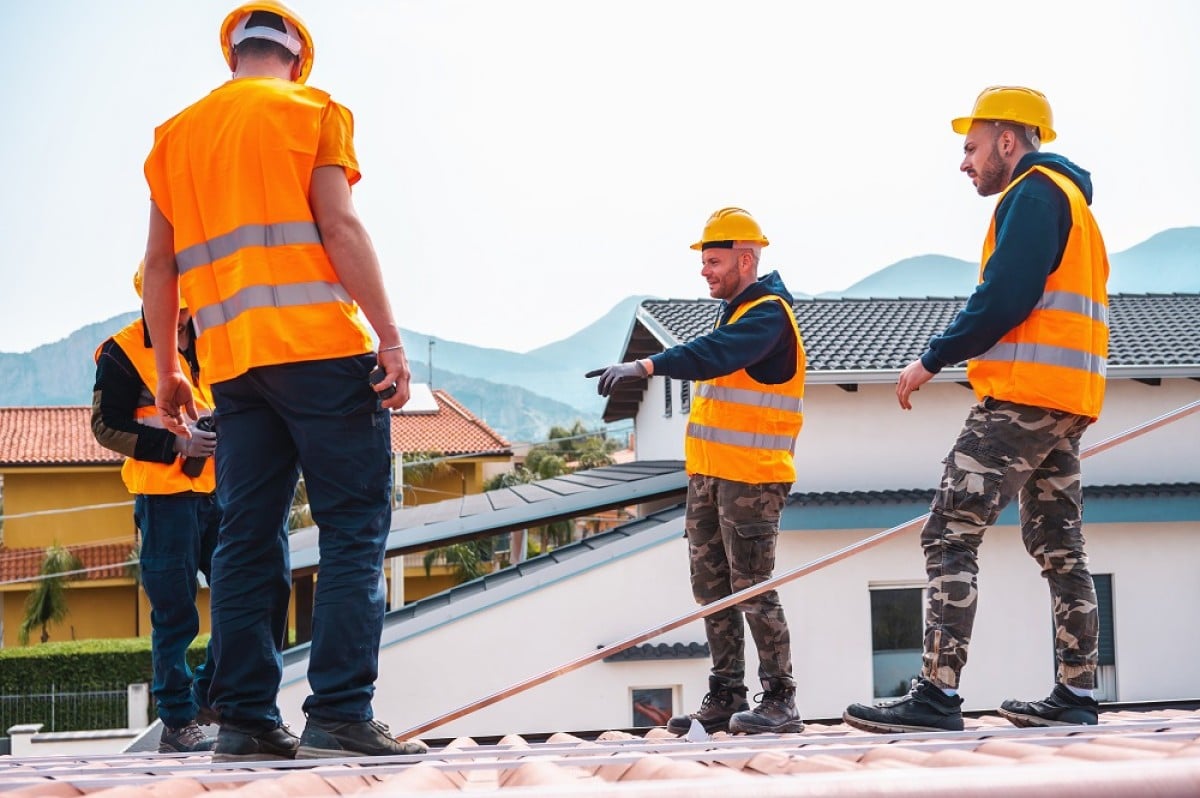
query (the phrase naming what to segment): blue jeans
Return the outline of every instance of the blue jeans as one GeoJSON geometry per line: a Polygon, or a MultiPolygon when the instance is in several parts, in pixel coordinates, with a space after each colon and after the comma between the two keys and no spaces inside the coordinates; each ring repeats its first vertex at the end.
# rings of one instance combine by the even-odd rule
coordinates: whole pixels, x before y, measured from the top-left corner
{"type": "Polygon", "coordinates": [[[291,582],[287,522],[299,472],[303,470],[312,517],[319,528],[319,571],[315,589],[308,680],[312,692],[302,706],[307,715],[327,720],[360,721],[371,719],[385,598],[380,583],[385,543],[391,520],[391,468],[390,419],[367,382],[374,355],[257,367],[240,376],[214,385],[218,440],[216,455],[218,494],[225,511],[213,564],[213,636],[216,665],[210,696],[224,718],[246,727],[270,728],[282,723],[276,700],[282,675],[282,645],[286,636],[291,582]]]}
{"type": "Polygon", "coordinates": [[[211,564],[217,541],[221,513],[213,495],[138,495],[135,499],[134,518],[141,535],[140,561],[141,581],[151,604],[153,691],[159,717],[169,728],[178,728],[195,719],[198,705],[207,705],[207,694],[212,674],[212,645],[210,641],[205,662],[193,672],[186,661],[186,650],[199,632],[199,616],[196,605],[198,571],[211,581],[211,564]]]}

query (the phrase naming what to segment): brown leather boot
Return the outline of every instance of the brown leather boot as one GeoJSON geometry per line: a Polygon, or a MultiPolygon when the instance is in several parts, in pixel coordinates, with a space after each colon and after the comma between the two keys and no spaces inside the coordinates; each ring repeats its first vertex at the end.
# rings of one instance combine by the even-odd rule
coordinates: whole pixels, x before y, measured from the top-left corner
{"type": "Polygon", "coordinates": [[[710,690],[703,700],[699,710],[690,714],[671,717],[667,725],[667,730],[674,734],[682,736],[688,732],[693,719],[699,720],[708,734],[717,731],[728,731],[731,716],[740,711],[749,709],[746,686],[742,684],[731,684],[728,680],[715,676],[709,676],[710,690]]]}

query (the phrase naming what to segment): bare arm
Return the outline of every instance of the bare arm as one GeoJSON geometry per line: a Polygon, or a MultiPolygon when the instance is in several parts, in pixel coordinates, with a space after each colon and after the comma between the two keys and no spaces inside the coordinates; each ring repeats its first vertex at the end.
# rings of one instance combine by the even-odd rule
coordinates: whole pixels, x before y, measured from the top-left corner
{"type": "Polygon", "coordinates": [[[178,435],[190,435],[182,417],[185,412],[194,421],[198,416],[188,379],[181,371],[175,345],[179,310],[178,272],[174,254],[174,228],[152,201],[150,215],[143,285],[143,309],[153,348],[158,378],[156,389],[156,403],[166,429],[178,435]]]}
{"type": "Polygon", "coordinates": [[[310,189],[310,204],[325,248],[341,283],[363,312],[379,339],[378,361],[387,378],[375,387],[378,392],[395,383],[396,395],[381,404],[388,409],[401,407],[408,400],[410,374],[407,360],[401,345],[400,335],[384,285],[380,265],[369,236],[353,206],[350,187],[342,166],[325,166],[314,169],[310,189]]]}

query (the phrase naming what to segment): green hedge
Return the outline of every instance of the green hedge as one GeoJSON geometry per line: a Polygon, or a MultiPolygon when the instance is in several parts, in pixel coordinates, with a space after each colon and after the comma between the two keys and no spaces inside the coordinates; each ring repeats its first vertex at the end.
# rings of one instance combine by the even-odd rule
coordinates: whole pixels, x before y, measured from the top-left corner
{"type": "MultiPolygon", "coordinates": [[[[0,695],[15,695],[41,692],[53,685],[57,692],[105,690],[134,683],[151,683],[152,667],[149,637],[122,639],[98,639],[79,641],[52,642],[24,647],[0,647],[0,695]]],[[[189,664],[194,668],[203,662],[209,635],[202,635],[193,642],[187,653],[189,664]]]]}
{"type": "MultiPolygon", "coordinates": [[[[0,649],[0,736],[13,725],[34,722],[43,724],[43,731],[78,731],[124,727],[127,722],[127,705],[122,692],[129,683],[151,683],[152,666],[149,638],[55,642],[25,647],[0,649]],[[74,693],[117,692],[117,696],[83,696],[53,700],[45,695],[52,691],[57,696],[74,693]]],[[[187,659],[193,668],[203,662],[208,635],[199,638],[188,648],[187,659]]],[[[157,715],[151,697],[147,723],[157,715]]]]}

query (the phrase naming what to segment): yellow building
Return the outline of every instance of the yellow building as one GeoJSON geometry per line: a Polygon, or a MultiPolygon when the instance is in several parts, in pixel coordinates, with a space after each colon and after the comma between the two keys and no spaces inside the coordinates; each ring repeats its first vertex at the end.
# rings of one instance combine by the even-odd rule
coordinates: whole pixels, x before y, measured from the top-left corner
{"type": "MultiPolygon", "coordinates": [[[[98,445],[90,431],[90,406],[0,408],[0,485],[4,494],[0,531],[0,646],[17,645],[26,600],[36,582],[46,548],[59,544],[74,553],[85,567],[69,581],[67,618],[48,627],[50,640],[133,637],[150,634],[150,606],[131,569],[137,540],[131,497],[119,476],[123,457],[98,445]]],[[[488,467],[501,468],[512,461],[511,445],[447,394],[416,383],[407,409],[393,415],[391,433],[396,459],[397,482],[406,505],[423,504],[482,491],[488,467]],[[412,467],[407,479],[401,462],[404,453],[438,453],[436,465],[412,467]]],[[[420,553],[407,557],[402,571],[406,603],[454,585],[453,568],[438,564],[427,578],[420,553]]],[[[207,587],[198,592],[202,634],[210,630],[207,587]]],[[[303,642],[310,612],[293,613],[293,625],[303,642]]],[[[300,576],[296,592],[304,597],[311,589],[311,577],[300,576]]],[[[30,644],[38,642],[40,630],[30,635],[30,644]]]]}

